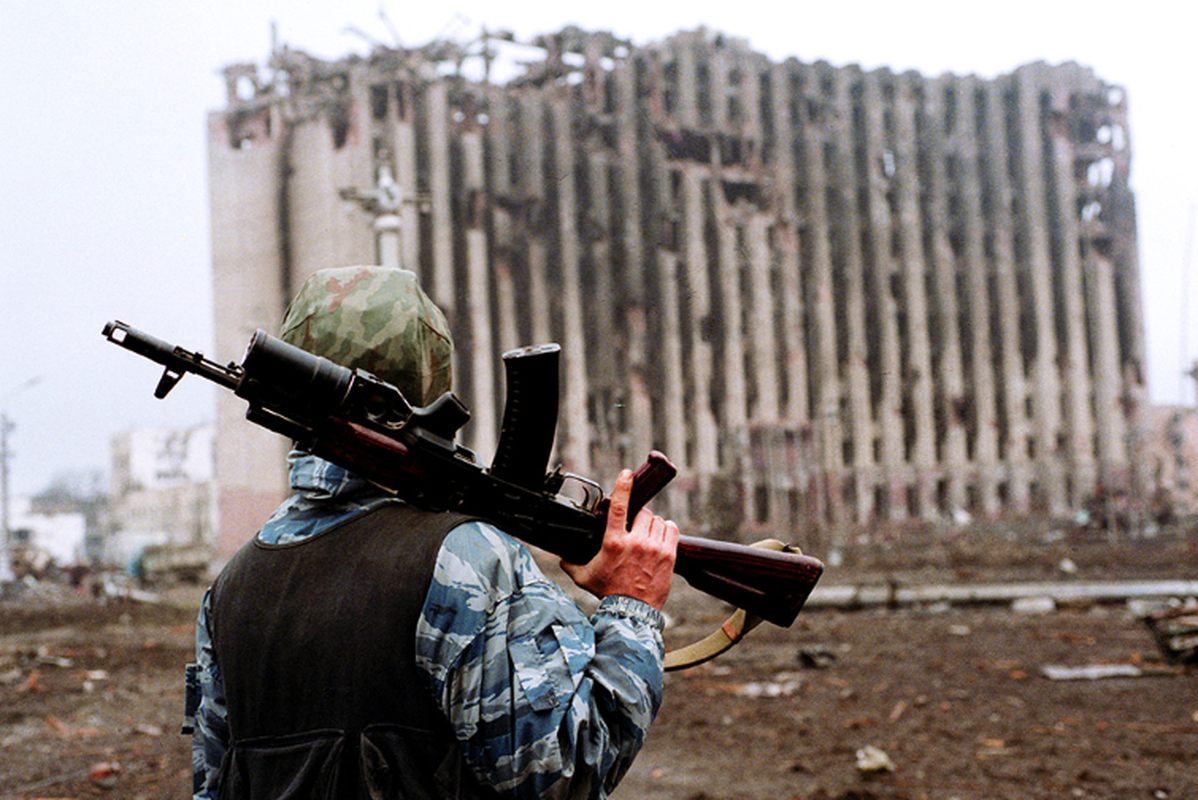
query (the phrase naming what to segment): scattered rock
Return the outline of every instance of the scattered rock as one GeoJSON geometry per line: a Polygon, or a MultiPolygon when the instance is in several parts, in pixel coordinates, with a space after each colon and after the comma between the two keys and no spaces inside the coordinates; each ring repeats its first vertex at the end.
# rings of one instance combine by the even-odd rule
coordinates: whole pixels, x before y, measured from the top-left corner
{"type": "Polygon", "coordinates": [[[91,783],[101,788],[109,789],[114,788],[117,784],[119,776],[122,770],[119,762],[101,762],[93,764],[89,770],[88,777],[91,783]]]}
{"type": "Polygon", "coordinates": [[[895,768],[893,761],[884,751],[872,745],[867,745],[857,751],[856,756],[856,768],[864,776],[878,775],[879,774],[893,772],[895,768]]]}
{"type": "Polygon", "coordinates": [[[1014,600],[1011,605],[1012,613],[1034,615],[1044,615],[1052,613],[1056,611],[1056,602],[1050,597],[1025,597],[1014,600]]]}
{"type": "Polygon", "coordinates": [[[824,669],[833,665],[837,657],[827,648],[821,645],[813,645],[799,648],[797,659],[801,667],[811,669],[824,669]]]}
{"type": "Polygon", "coordinates": [[[1198,602],[1191,602],[1150,612],[1142,617],[1156,641],[1163,655],[1170,663],[1181,664],[1198,664],[1198,602]]]}

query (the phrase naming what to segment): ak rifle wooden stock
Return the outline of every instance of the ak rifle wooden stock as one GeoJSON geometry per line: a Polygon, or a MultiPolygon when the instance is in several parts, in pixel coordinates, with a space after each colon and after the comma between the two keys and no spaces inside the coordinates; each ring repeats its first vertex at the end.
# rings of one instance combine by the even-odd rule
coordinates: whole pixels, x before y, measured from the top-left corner
{"type": "MultiPolygon", "coordinates": [[[[487,519],[514,536],[574,563],[586,563],[600,550],[605,529],[608,500],[596,482],[556,470],[544,473],[556,420],[556,345],[546,345],[507,353],[508,391],[497,462],[491,470],[481,466],[472,452],[453,441],[470,412],[450,392],[423,408],[412,407],[397,388],[361,370],[351,370],[256,331],[241,364],[222,365],[115,321],[103,328],[106,339],[165,367],[154,394],[163,399],[187,371],[230,389],[248,402],[247,419],[295,440],[297,445],[382,486],[410,503],[438,510],[452,509],[487,519]],[[575,482],[584,489],[581,500],[571,500],[558,493],[566,482],[575,482]],[[552,390],[553,400],[528,400],[552,390]]],[[[776,550],[682,535],[674,570],[696,588],[779,626],[791,625],[823,571],[821,562],[790,549],[776,550]]],[[[677,472],[665,456],[654,451],[636,473],[629,511],[630,520],[677,472]]]]}

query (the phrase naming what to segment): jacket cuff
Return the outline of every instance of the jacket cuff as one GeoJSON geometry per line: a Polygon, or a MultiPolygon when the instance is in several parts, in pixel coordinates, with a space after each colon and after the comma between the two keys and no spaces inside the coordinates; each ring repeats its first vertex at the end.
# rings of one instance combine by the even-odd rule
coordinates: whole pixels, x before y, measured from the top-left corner
{"type": "Polygon", "coordinates": [[[626,595],[611,595],[601,600],[597,613],[605,613],[638,621],[650,626],[660,632],[664,630],[664,617],[661,612],[644,601],[626,595]]]}

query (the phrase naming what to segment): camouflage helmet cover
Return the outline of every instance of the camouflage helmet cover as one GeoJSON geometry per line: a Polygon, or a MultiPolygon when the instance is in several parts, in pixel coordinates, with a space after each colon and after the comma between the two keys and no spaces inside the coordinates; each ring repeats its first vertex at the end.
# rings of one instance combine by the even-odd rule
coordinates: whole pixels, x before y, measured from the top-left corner
{"type": "Polygon", "coordinates": [[[353,266],[320,270],[307,279],[287,310],[279,335],[284,341],[346,367],[364,370],[398,387],[411,404],[422,407],[451,389],[453,343],[444,315],[419,286],[416,276],[411,271],[373,266],[353,266]]]}

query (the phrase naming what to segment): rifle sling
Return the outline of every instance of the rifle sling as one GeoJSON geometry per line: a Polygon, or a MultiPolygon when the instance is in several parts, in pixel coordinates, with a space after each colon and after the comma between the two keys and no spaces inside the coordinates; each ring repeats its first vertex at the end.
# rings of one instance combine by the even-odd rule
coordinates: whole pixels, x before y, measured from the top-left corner
{"type": "MultiPolygon", "coordinates": [[[[722,654],[740,642],[743,637],[762,622],[762,618],[748,613],[743,609],[737,609],[722,625],[706,637],[684,647],[668,651],[665,655],[664,670],[670,671],[688,668],[708,661],[722,654]]],[[[753,546],[776,550],[784,550],[788,546],[776,539],[767,539],[753,544],[753,546]]]]}
{"type": "Polygon", "coordinates": [[[700,640],[684,647],[671,650],[665,654],[664,669],[668,671],[688,668],[708,661],[725,652],[739,642],[745,635],[762,621],[760,617],[748,614],[742,609],[737,609],[735,613],[712,633],[700,640]]]}

